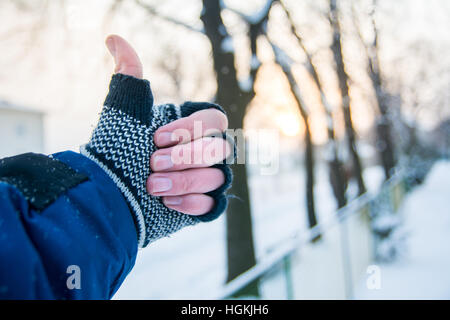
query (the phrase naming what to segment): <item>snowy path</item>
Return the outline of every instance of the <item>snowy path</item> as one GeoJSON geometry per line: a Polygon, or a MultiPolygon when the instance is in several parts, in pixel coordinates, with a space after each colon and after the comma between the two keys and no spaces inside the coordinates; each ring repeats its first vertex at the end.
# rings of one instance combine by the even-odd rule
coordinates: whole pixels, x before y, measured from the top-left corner
{"type": "MultiPolygon", "coordinates": [[[[114,297],[116,299],[206,299],[218,295],[226,277],[225,221],[222,216],[216,221],[206,224],[200,224],[190,228],[186,228],[168,238],[162,239],[139,252],[135,267],[114,297]]],[[[304,197],[304,178],[301,171],[295,169],[282,171],[276,176],[254,176],[250,181],[253,210],[255,246],[258,260],[263,260],[266,254],[292,234],[306,228],[306,223],[304,197]]],[[[319,221],[326,218],[335,212],[335,202],[328,181],[327,169],[323,168],[318,168],[316,191],[319,221]]],[[[369,190],[377,191],[383,176],[381,168],[375,167],[364,171],[369,190]]]]}
{"type": "Polygon", "coordinates": [[[380,290],[369,290],[366,286],[366,278],[362,279],[356,291],[355,298],[360,299],[450,299],[450,162],[439,162],[433,167],[424,184],[408,195],[401,212],[405,221],[405,226],[409,234],[407,241],[407,252],[393,264],[380,265],[381,285],[380,290]]]}

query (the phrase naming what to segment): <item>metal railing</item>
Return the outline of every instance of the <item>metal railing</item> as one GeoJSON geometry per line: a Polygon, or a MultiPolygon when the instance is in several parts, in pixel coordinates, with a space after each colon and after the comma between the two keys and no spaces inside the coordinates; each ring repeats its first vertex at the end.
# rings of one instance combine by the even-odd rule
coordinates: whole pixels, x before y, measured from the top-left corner
{"type": "Polygon", "coordinates": [[[344,207],[338,210],[328,219],[310,229],[299,232],[294,236],[284,242],[253,267],[224,286],[217,297],[218,299],[249,298],[297,299],[302,298],[334,298],[349,299],[353,298],[353,291],[355,283],[362,275],[369,264],[374,261],[377,240],[371,225],[371,219],[382,211],[388,210],[392,215],[397,212],[409,188],[406,176],[399,173],[384,183],[377,194],[364,194],[352,201],[344,207]],[[275,277],[278,286],[282,285],[281,291],[269,285],[266,291],[263,287],[275,277]],[[247,293],[252,291],[247,289],[255,286],[259,287],[259,297],[247,293]],[[320,241],[311,241],[320,235],[320,241]],[[311,279],[307,278],[312,275],[311,279]]]}

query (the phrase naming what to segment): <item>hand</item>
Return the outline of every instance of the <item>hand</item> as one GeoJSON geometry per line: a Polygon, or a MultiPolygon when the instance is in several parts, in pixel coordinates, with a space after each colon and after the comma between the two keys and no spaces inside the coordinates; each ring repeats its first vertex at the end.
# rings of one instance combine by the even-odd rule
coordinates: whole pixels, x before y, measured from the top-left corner
{"type": "MultiPolygon", "coordinates": [[[[210,168],[213,162],[219,162],[229,155],[231,151],[230,146],[224,139],[205,137],[206,133],[214,132],[224,132],[227,128],[229,122],[223,113],[215,109],[208,109],[196,112],[187,117],[179,119],[159,128],[154,135],[154,141],[159,150],[152,155],[150,165],[153,172],[147,180],[147,189],[150,194],[163,197],[163,201],[166,206],[180,212],[193,215],[201,215],[210,211],[214,205],[214,199],[205,194],[218,188],[224,183],[225,179],[223,172],[215,168],[210,168]],[[201,153],[201,162],[193,164],[186,162],[173,164],[173,156],[181,151],[190,152],[194,155],[201,153]],[[190,133],[189,138],[183,138],[176,141],[172,141],[174,130],[184,130],[190,133]],[[215,153],[219,156],[211,161],[206,161],[205,151],[212,149],[225,151],[215,153]],[[194,128],[194,124],[197,120],[201,124],[202,130],[198,134],[194,128]]],[[[142,79],[143,69],[140,60],[134,49],[122,38],[116,35],[107,36],[106,44],[115,61],[115,72],[136,77],[142,79]]]]}

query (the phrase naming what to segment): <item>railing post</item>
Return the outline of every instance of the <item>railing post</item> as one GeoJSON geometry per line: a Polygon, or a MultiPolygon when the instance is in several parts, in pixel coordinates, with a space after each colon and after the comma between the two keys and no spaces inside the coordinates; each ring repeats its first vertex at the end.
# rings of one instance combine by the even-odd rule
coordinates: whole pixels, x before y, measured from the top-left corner
{"type": "Polygon", "coordinates": [[[395,183],[392,188],[392,194],[391,201],[392,199],[393,208],[394,212],[397,212],[400,207],[401,203],[403,199],[404,194],[404,190],[403,181],[398,181],[400,182],[395,183]]]}
{"type": "Polygon", "coordinates": [[[292,269],[291,261],[291,257],[292,256],[288,255],[284,257],[283,262],[284,271],[286,284],[286,296],[287,300],[293,300],[294,298],[294,292],[293,283],[292,272],[291,267],[292,269]]]}
{"type": "Polygon", "coordinates": [[[346,219],[342,220],[340,219],[339,223],[340,227],[341,243],[341,250],[343,266],[344,285],[345,291],[345,295],[346,299],[353,299],[353,287],[352,270],[350,254],[349,242],[348,235],[348,231],[346,223],[346,219]]]}

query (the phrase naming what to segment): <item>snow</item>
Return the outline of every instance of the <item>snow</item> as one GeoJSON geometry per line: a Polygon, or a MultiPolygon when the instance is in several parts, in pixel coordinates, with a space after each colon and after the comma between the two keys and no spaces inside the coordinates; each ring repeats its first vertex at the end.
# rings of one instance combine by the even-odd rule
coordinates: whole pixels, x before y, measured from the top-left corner
{"type": "Polygon", "coordinates": [[[361,142],[357,142],[357,149],[361,158],[369,159],[377,157],[375,148],[371,145],[367,143],[361,142]]]}
{"type": "Polygon", "coordinates": [[[283,69],[290,69],[291,65],[293,64],[293,60],[280,48],[277,46],[273,44],[272,43],[272,47],[274,51],[276,58],[277,62],[281,65],[283,69]]]}
{"type": "Polygon", "coordinates": [[[252,54],[251,60],[250,62],[250,66],[251,70],[255,70],[258,69],[261,64],[261,63],[258,58],[255,54],[252,54]]]}
{"type": "Polygon", "coordinates": [[[234,52],[233,41],[231,37],[230,36],[226,36],[222,41],[221,44],[221,48],[222,52],[227,53],[232,53],[234,52]]]}
{"type": "Polygon", "coordinates": [[[273,2],[273,0],[267,0],[260,10],[258,10],[255,14],[246,17],[249,22],[255,24],[253,23],[257,23],[263,19],[267,14],[273,2]]]}
{"type": "Polygon", "coordinates": [[[247,78],[243,80],[239,80],[238,84],[241,90],[249,93],[253,86],[253,80],[252,76],[248,76],[247,78]]]}
{"type": "Polygon", "coordinates": [[[366,285],[367,275],[363,276],[355,291],[355,299],[450,299],[450,200],[448,196],[448,190],[450,190],[450,162],[440,161],[435,165],[423,184],[409,194],[400,211],[400,215],[404,221],[404,228],[409,232],[406,241],[407,250],[393,263],[378,264],[380,269],[381,289],[369,290],[366,285]]]}
{"type": "MultiPolygon", "coordinates": [[[[362,229],[353,229],[350,241],[353,260],[359,263],[354,266],[355,278],[354,299],[381,299],[450,298],[450,216],[448,192],[450,188],[450,162],[441,162],[436,164],[423,184],[408,194],[399,212],[399,216],[407,233],[406,250],[392,263],[379,263],[370,270],[378,267],[381,273],[381,289],[367,289],[368,276],[365,272],[370,255],[370,249],[362,239],[370,234],[362,229]]],[[[225,218],[221,217],[217,221],[186,228],[169,238],[162,239],[139,251],[136,265],[113,299],[209,299],[224,296],[223,286],[226,275],[225,218]]],[[[306,229],[306,215],[304,201],[304,175],[301,169],[291,166],[280,166],[280,172],[273,176],[252,175],[249,182],[252,202],[256,256],[262,266],[272,263],[267,257],[289,245],[292,238],[306,229]]],[[[300,263],[293,261],[294,280],[304,289],[298,291],[295,298],[342,298],[342,269],[339,263],[339,250],[334,240],[338,234],[338,228],[328,230],[328,240],[321,245],[302,247],[300,263]],[[335,265],[331,271],[326,267],[331,264],[335,265]]],[[[317,184],[315,188],[319,224],[327,221],[334,215],[336,206],[328,180],[328,171],[326,165],[317,168],[317,184]]],[[[260,285],[265,298],[284,298],[285,281],[281,272],[260,285]]],[[[370,167],[363,172],[370,193],[376,193],[384,177],[382,167],[370,167]]],[[[250,167],[248,172],[258,172],[258,168],[250,167]]],[[[350,221],[349,228],[359,221],[355,220],[350,221]]]]}
{"type": "Polygon", "coordinates": [[[252,15],[248,15],[241,12],[231,7],[227,6],[223,0],[220,0],[220,7],[223,9],[227,9],[241,17],[242,19],[251,24],[255,24],[260,22],[267,17],[268,14],[274,0],[266,0],[266,1],[262,7],[253,14],[252,15]]]}
{"type": "MultiPolygon", "coordinates": [[[[168,238],[162,239],[139,251],[135,267],[116,294],[113,299],[209,299],[223,295],[222,288],[226,278],[225,218],[221,217],[217,221],[186,228],[168,238]]],[[[249,180],[253,214],[255,247],[258,261],[264,261],[267,255],[300,231],[306,228],[306,213],[304,199],[305,177],[303,171],[297,168],[280,168],[279,174],[270,176],[254,175],[249,180]]],[[[315,189],[317,200],[318,220],[323,221],[330,217],[335,211],[336,206],[328,180],[328,170],[325,165],[317,168],[317,183],[315,189]]],[[[381,167],[372,167],[364,172],[370,190],[375,191],[382,181],[383,173],[381,167]]],[[[250,167],[250,172],[258,172],[257,168],[250,167]]]]}
{"type": "Polygon", "coordinates": [[[220,35],[225,36],[227,35],[227,31],[224,25],[219,25],[218,30],[220,34],[220,35]]]}

